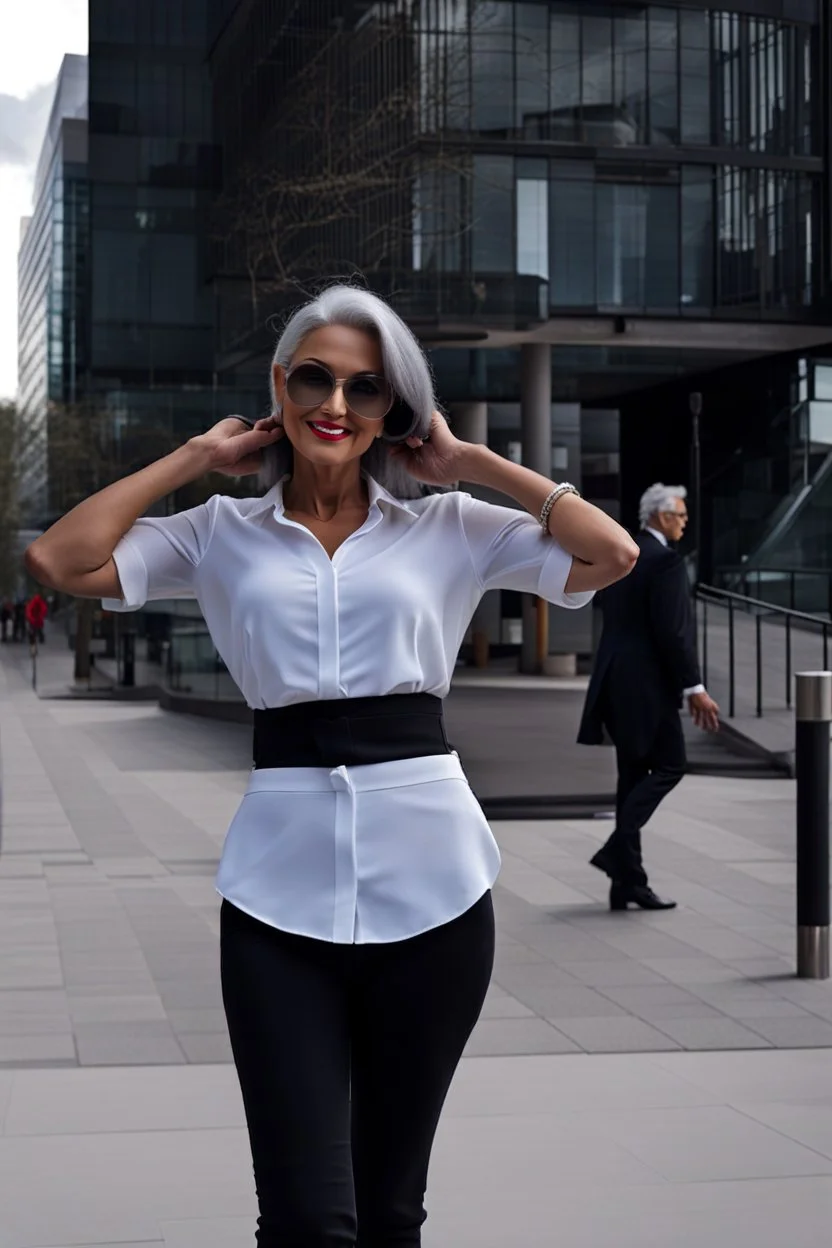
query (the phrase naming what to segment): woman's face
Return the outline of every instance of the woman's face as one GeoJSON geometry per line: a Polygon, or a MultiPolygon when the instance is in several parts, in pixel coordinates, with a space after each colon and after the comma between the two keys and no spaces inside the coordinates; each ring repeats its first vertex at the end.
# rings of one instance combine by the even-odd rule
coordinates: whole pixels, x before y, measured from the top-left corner
{"type": "MultiPolygon", "coordinates": [[[[287,436],[295,451],[313,463],[322,466],[337,466],[360,458],[383,432],[384,421],[363,419],[347,408],[342,387],[339,383],[330,396],[314,408],[301,407],[293,403],[286,389],[287,370],[275,363],[273,370],[275,390],[282,412],[283,425],[287,436]]],[[[332,325],[314,331],[305,338],[294,355],[290,368],[304,362],[324,364],[339,382],[360,373],[383,374],[383,365],[380,344],[365,331],[348,326],[332,325]]]]}

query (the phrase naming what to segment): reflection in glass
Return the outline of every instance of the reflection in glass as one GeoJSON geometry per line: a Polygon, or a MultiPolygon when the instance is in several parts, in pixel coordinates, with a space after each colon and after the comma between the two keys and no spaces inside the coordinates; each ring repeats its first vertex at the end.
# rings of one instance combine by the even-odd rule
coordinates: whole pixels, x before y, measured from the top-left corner
{"type": "Polygon", "coordinates": [[[647,140],[647,40],[646,17],[644,11],[621,9],[614,15],[614,68],[616,109],[615,132],[612,141],[621,144],[644,144],[647,140]]]}
{"type": "Polygon", "coordinates": [[[549,77],[550,136],[555,142],[576,141],[580,138],[581,59],[580,46],[580,20],[577,12],[563,11],[566,6],[558,5],[553,8],[550,14],[551,71],[549,77]]]}
{"type": "Polygon", "coordinates": [[[669,144],[674,146],[679,140],[678,75],[677,56],[677,10],[652,6],[649,12],[649,38],[648,61],[650,112],[650,142],[657,145],[669,144]]]}
{"type": "Polygon", "coordinates": [[[511,156],[479,155],[474,158],[472,240],[472,266],[475,273],[514,272],[515,262],[513,209],[514,187],[514,162],[511,156]]]}
{"type": "Polygon", "coordinates": [[[510,132],[514,125],[514,105],[513,6],[503,0],[474,0],[471,18],[471,50],[473,70],[472,95],[472,117],[474,129],[487,132],[510,132]]]}
{"type": "Polygon", "coordinates": [[[724,306],[748,305],[783,310],[804,306],[811,301],[811,280],[813,261],[813,224],[812,185],[805,175],[784,171],[727,167],[717,170],[718,249],[717,254],[719,303],[724,306]]]}
{"type": "Polygon", "coordinates": [[[548,180],[544,178],[518,178],[517,185],[517,274],[539,276],[545,280],[549,278],[548,211],[548,180]]]}
{"type": "Polygon", "coordinates": [[[680,54],[680,81],[681,103],[680,118],[681,140],[683,144],[709,144],[711,140],[711,85],[710,18],[706,12],[683,10],[680,14],[681,49],[680,54]]]}
{"type": "Polygon", "coordinates": [[[713,174],[710,168],[693,166],[682,169],[681,208],[682,269],[681,303],[683,308],[706,310],[713,303],[713,174]]]}
{"type": "Polygon", "coordinates": [[[549,77],[548,64],[548,13],[544,5],[522,3],[515,6],[515,70],[517,97],[516,126],[522,136],[529,138],[546,138],[546,116],[548,109],[549,77]]]}
{"type": "MultiPolygon", "coordinates": [[[[550,300],[554,307],[590,307],[595,305],[595,184],[584,172],[582,179],[571,180],[567,179],[553,182],[549,199],[550,300]]],[[[556,164],[554,171],[568,173],[566,168],[560,170],[556,164]]]]}
{"type": "Polygon", "coordinates": [[[598,185],[597,209],[598,215],[597,282],[599,306],[658,309],[677,308],[679,299],[678,270],[678,194],[675,186],[664,186],[614,183],[598,185]]]}

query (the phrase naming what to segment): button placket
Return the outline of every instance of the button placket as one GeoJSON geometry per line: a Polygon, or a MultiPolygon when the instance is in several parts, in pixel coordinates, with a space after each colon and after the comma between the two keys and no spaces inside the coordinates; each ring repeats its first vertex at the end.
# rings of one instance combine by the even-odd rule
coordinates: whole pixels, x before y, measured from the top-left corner
{"type": "Polygon", "coordinates": [[[318,667],[320,698],[324,700],[337,698],[339,694],[340,660],[340,640],[339,635],[337,570],[325,555],[325,567],[318,563],[316,570],[318,605],[318,667]]]}
{"type": "Polygon", "coordinates": [[[346,767],[342,766],[330,771],[330,778],[336,798],[334,851],[335,879],[333,917],[333,941],[340,943],[352,943],[355,938],[358,888],[356,842],[356,792],[346,767]]]}

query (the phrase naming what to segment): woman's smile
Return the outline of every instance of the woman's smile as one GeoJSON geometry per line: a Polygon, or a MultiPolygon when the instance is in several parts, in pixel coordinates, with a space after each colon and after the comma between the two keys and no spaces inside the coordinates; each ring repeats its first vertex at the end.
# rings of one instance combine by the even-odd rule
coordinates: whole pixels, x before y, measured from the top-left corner
{"type": "Polygon", "coordinates": [[[313,433],[320,439],[331,442],[337,442],[342,441],[351,436],[350,430],[333,422],[325,420],[318,420],[314,421],[307,421],[308,426],[313,433]]]}

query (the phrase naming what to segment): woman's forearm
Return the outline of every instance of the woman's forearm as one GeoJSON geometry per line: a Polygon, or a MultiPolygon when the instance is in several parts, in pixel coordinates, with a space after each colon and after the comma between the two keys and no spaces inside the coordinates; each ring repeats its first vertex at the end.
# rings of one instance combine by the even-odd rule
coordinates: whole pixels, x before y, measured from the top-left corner
{"type": "Polygon", "coordinates": [[[102,567],[107,563],[120,539],[152,505],[173,491],[201,476],[208,466],[206,452],[190,441],[163,458],[133,474],[117,481],[80,503],[55,523],[28,547],[25,558],[27,569],[42,583],[58,588],[102,567]]]}
{"type": "MultiPolygon", "coordinates": [[[[581,563],[601,568],[609,574],[609,582],[627,574],[633,567],[639,552],[635,542],[620,525],[600,509],[572,494],[565,494],[553,505],[548,522],[549,533],[565,550],[581,563]]],[[[512,462],[479,445],[470,445],[464,452],[462,479],[507,494],[536,518],[555,485],[551,480],[525,467],[512,462]]]]}

